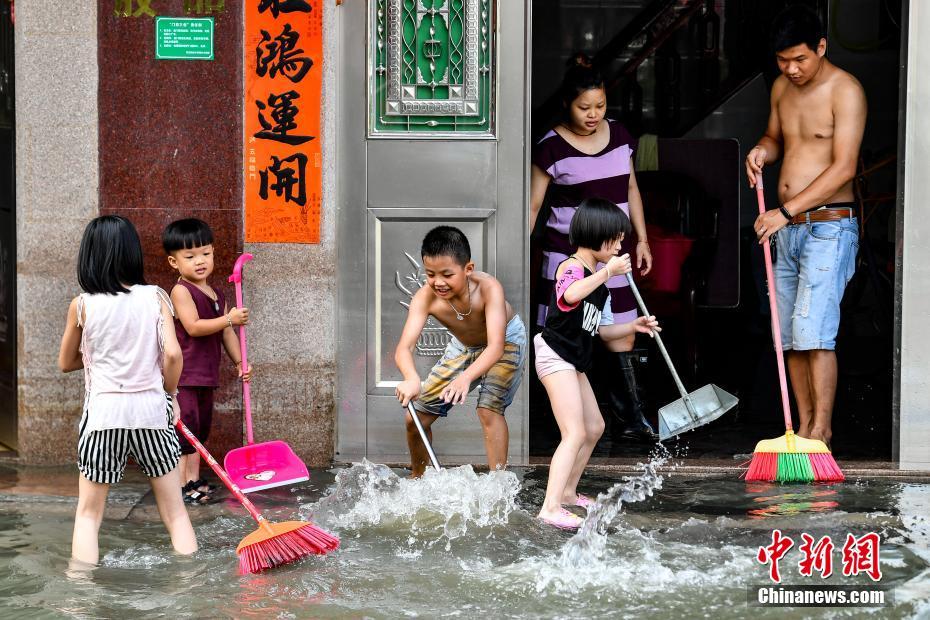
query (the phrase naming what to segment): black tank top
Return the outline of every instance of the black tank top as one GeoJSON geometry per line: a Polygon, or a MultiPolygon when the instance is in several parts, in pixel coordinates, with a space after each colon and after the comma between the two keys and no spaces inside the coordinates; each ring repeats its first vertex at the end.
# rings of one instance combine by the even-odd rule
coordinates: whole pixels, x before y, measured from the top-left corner
{"type": "MultiPolygon", "coordinates": [[[[549,305],[546,321],[542,334],[543,339],[562,359],[571,364],[580,372],[587,372],[592,364],[593,340],[597,333],[600,322],[602,310],[610,294],[608,289],[604,284],[593,291],[576,306],[568,311],[561,310],[557,302],[555,291],[549,305]]],[[[584,278],[593,275],[591,271],[584,267],[584,278]]]]}

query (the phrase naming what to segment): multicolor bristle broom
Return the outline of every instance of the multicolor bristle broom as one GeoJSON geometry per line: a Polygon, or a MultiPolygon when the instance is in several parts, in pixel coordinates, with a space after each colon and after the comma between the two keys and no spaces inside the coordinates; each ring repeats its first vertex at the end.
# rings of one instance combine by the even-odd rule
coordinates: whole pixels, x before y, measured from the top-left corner
{"type": "Polygon", "coordinates": [[[259,528],[244,538],[237,547],[240,574],[254,573],[298,560],[311,554],[324,554],[338,548],[340,542],[339,538],[308,522],[298,521],[289,521],[281,523],[270,523],[263,517],[201,443],[179,419],[176,426],[244,507],[258,524],[259,528]]]}
{"type": "MultiPolygon", "coordinates": [[[[829,448],[822,441],[803,438],[794,434],[788,395],[784,356],[781,344],[781,331],[777,310],[771,251],[768,243],[763,243],[774,346],[776,354],[786,431],[784,436],[758,442],[745,477],[746,481],[790,482],[843,481],[845,477],[833,458],[829,448]]],[[[762,174],[756,174],[756,190],[760,215],[765,213],[762,174]]]]}

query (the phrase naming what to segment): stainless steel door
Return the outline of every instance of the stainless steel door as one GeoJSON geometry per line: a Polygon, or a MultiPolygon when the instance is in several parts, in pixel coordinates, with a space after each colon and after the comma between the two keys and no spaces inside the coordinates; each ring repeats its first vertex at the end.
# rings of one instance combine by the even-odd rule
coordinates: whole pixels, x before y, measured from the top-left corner
{"type": "MultiPolygon", "coordinates": [[[[403,412],[392,393],[401,377],[393,362],[393,352],[407,313],[404,304],[418,285],[421,237],[431,228],[443,222],[460,227],[469,238],[476,267],[499,277],[509,300],[527,322],[528,290],[525,210],[527,185],[526,104],[528,2],[487,0],[370,0],[368,4],[351,0],[339,6],[341,50],[336,72],[339,87],[338,138],[339,371],[337,460],[408,461],[403,412]]],[[[480,425],[474,411],[476,397],[471,398],[434,426],[436,450],[443,462],[486,462],[480,425]]],[[[506,415],[510,429],[510,462],[523,464],[527,457],[527,398],[525,384],[506,415]]],[[[431,321],[417,345],[416,357],[422,378],[438,357],[449,334],[431,321]]]]}

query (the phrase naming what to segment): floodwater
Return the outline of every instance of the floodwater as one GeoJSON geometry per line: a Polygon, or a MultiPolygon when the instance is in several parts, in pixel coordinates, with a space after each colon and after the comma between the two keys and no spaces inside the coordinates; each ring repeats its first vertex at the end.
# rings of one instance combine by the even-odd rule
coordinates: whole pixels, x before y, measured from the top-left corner
{"type": "Polygon", "coordinates": [[[310,519],[342,537],[340,550],[255,575],[238,576],[235,546],[255,525],[233,499],[190,509],[202,550],[189,559],[175,556],[150,501],[122,518],[105,520],[101,532],[101,565],[90,573],[68,571],[73,500],[37,503],[0,502],[0,617],[59,618],[189,617],[230,618],[735,618],[880,617],[930,618],[930,485],[887,481],[853,481],[832,485],[775,485],[656,474],[657,458],[637,476],[591,474],[582,479],[582,491],[601,497],[577,535],[556,530],[534,519],[544,493],[546,470],[529,468],[477,474],[468,466],[428,472],[422,480],[407,480],[401,471],[366,462],[324,473],[313,472],[311,483],[250,496],[271,520],[310,519]],[[893,603],[883,608],[763,608],[748,604],[750,587],[769,584],[768,567],[756,560],[759,547],[769,545],[775,528],[797,541],[780,564],[783,583],[802,585],[872,584],[869,576],[842,577],[842,548],[848,534],[879,533],[881,581],[893,603]],[[799,575],[801,532],[834,540],[834,575],[827,580],[799,575]]]}

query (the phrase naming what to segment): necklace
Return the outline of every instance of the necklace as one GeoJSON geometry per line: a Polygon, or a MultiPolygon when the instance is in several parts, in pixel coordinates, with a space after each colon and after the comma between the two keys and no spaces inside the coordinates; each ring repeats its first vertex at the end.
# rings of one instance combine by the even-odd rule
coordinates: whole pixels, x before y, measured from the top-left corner
{"type": "Polygon", "coordinates": [[[452,304],[451,300],[446,300],[447,302],[456,314],[456,319],[459,321],[463,321],[465,317],[470,315],[472,311],[472,299],[471,294],[470,281],[466,280],[468,288],[469,306],[467,312],[463,313],[457,310],[457,308],[452,304]]]}
{"type": "Polygon", "coordinates": [[[560,125],[575,135],[582,137],[589,137],[593,135],[597,132],[597,128],[588,133],[580,133],[574,130],[568,125],[564,123],[560,125]]]}
{"type": "MultiPolygon", "coordinates": [[[[216,296],[214,292],[212,295],[198,285],[192,282],[188,282],[194,286],[210,299],[216,312],[220,312],[218,301],[218,296],[216,296]]],[[[178,281],[183,280],[179,276],[178,281]]]]}
{"type": "Polygon", "coordinates": [[[595,273],[595,270],[590,267],[587,262],[582,259],[576,254],[573,254],[569,257],[574,258],[583,264],[585,268],[593,274],[595,273]]]}

